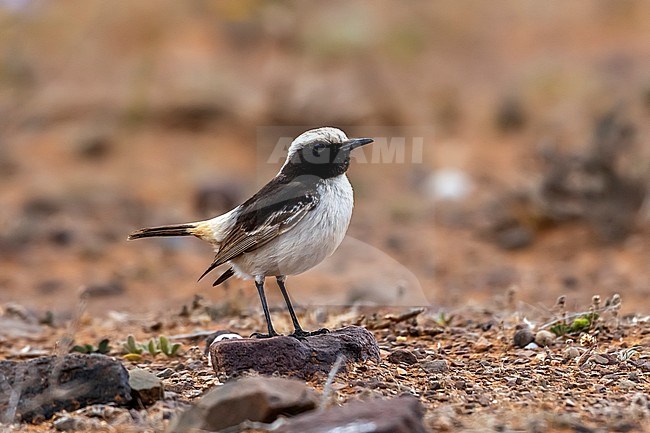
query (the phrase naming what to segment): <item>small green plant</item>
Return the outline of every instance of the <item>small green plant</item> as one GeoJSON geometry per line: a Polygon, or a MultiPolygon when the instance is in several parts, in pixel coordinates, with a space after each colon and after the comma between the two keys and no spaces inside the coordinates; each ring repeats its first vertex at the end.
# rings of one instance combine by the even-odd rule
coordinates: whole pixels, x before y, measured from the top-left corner
{"type": "Polygon", "coordinates": [[[563,322],[559,322],[550,327],[550,331],[554,333],[555,335],[560,336],[575,334],[579,334],[584,332],[588,332],[600,316],[596,313],[587,313],[576,318],[569,324],[563,322]]]}
{"type": "Polygon", "coordinates": [[[169,339],[163,336],[159,336],[159,345],[160,351],[168,357],[172,357],[177,355],[182,345],[179,343],[170,344],[169,339]]]}
{"type": "Polygon", "coordinates": [[[177,355],[181,347],[180,343],[171,344],[166,336],[161,336],[157,339],[153,338],[146,343],[139,344],[132,335],[129,335],[126,342],[123,346],[125,354],[124,357],[129,360],[141,360],[143,353],[148,353],[154,357],[161,353],[162,353],[168,357],[178,356],[177,355]]]}
{"type": "Polygon", "coordinates": [[[102,339],[96,347],[91,344],[77,345],[73,346],[70,351],[75,352],[86,354],[97,353],[102,354],[106,354],[110,352],[110,345],[108,339],[102,339]]]}
{"type": "Polygon", "coordinates": [[[438,325],[442,327],[445,327],[449,325],[454,317],[453,315],[448,316],[445,311],[439,311],[434,317],[434,322],[438,325]]]}
{"type": "Polygon", "coordinates": [[[127,341],[128,342],[124,343],[123,347],[125,354],[141,355],[143,352],[142,346],[138,344],[132,334],[127,337],[127,341]]]}

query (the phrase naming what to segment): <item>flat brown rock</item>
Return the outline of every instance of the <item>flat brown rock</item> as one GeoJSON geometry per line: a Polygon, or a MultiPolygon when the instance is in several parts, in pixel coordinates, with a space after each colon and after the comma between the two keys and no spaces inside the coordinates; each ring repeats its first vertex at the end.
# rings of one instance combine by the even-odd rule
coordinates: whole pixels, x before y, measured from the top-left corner
{"type": "Polygon", "coordinates": [[[397,433],[423,433],[427,431],[422,422],[424,411],[423,407],[417,398],[408,396],[389,399],[375,399],[364,401],[356,401],[337,407],[322,411],[317,411],[298,416],[290,420],[276,431],[278,433],[331,432],[397,433]]]}
{"type": "Polygon", "coordinates": [[[301,340],[292,337],[282,336],[264,339],[241,339],[217,341],[210,346],[210,353],[214,370],[218,374],[224,374],[228,376],[237,375],[250,370],[267,375],[278,374],[306,379],[320,372],[325,373],[329,372],[339,355],[343,355],[346,362],[363,361],[370,359],[379,360],[379,349],[373,334],[361,327],[350,326],[325,334],[311,336],[301,340]]]}
{"type": "Polygon", "coordinates": [[[194,431],[217,431],[237,425],[247,420],[268,423],[273,422],[279,415],[290,416],[314,409],[317,403],[317,394],[302,382],[295,379],[272,377],[249,377],[231,381],[210,391],[188,409],[173,420],[168,431],[172,433],[178,433],[194,431]]]}

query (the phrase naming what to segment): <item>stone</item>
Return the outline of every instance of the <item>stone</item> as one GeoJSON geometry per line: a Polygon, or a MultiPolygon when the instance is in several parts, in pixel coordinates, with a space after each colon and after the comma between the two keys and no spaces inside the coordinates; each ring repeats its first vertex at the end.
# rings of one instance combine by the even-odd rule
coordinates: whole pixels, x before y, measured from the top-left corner
{"type": "Polygon", "coordinates": [[[422,420],[424,409],[417,398],[410,396],[404,396],[390,399],[373,399],[365,401],[354,401],[339,407],[334,407],[321,411],[316,411],[301,415],[289,420],[274,432],[279,433],[330,432],[396,433],[423,433],[427,431],[422,420]]]}
{"type": "Polygon", "coordinates": [[[351,326],[328,333],[307,337],[301,340],[287,336],[259,339],[227,339],[213,342],[209,350],[213,367],[216,373],[231,376],[239,375],[247,371],[254,371],[260,374],[269,375],[277,374],[305,379],[311,378],[317,373],[328,374],[339,355],[344,355],[346,362],[363,361],[371,359],[380,360],[378,345],[372,333],[360,327],[351,326]]]}
{"type": "Polygon", "coordinates": [[[268,423],[273,422],[279,415],[290,416],[314,409],[317,404],[317,394],[300,380],[275,377],[257,377],[249,377],[231,381],[210,391],[188,409],[172,420],[169,430],[170,433],[180,433],[194,430],[199,431],[216,431],[237,425],[247,420],[268,423]]]}
{"type": "Polygon", "coordinates": [[[565,351],[565,355],[567,359],[573,359],[578,357],[579,355],[580,357],[580,351],[576,347],[570,346],[572,347],[568,347],[565,351]]]}
{"type": "Polygon", "coordinates": [[[485,352],[491,349],[493,345],[484,337],[482,336],[478,338],[478,339],[473,345],[474,350],[478,352],[485,352]]]}
{"type": "Polygon", "coordinates": [[[549,331],[545,330],[541,330],[536,333],[534,342],[541,347],[551,346],[554,342],[556,338],[555,334],[549,331]]]}
{"type": "Polygon", "coordinates": [[[423,368],[429,373],[437,374],[444,373],[449,371],[449,367],[447,361],[443,359],[439,359],[437,360],[429,361],[423,364],[423,368]]]}
{"type": "Polygon", "coordinates": [[[531,245],[534,239],[534,235],[532,231],[526,227],[516,226],[499,231],[496,235],[496,242],[499,247],[506,250],[516,250],[525,248],[531,245]]]}
{"type": "Polygon", "coordinates": [[[107,403],[125,404],[131,402],[131,391],[128,381],[128,373],[120,362],[107,356],[98,354],[69,354],[61,357],[47,356],[25,361],[0,361],[0,382],[5,382],[5,386],[0,387],[0,414],[5,415],[13,412],[15,407],[15,416],[0,421],[9,422],[17,421],[36,422],[51,418],[55,413],[62,410],[73,411],[91,404],[107,403]],[[20,397],[16,402],[14,391],[20,391],[20,397]]]}
{"type": "Polygon", "coordinates": [[[159,400],[163,399],[164,395],[164,390],[161,380],[154,374],[146,370],[140,368],[136,368],[129,371],[129,382],[132,392],[132,397],[137,405],[147,406],[152,404],[159,400]]]}
{"type": "Polygon", "coordinates": [[[397,364],[403,363],[409,365],[417,363],[417,359],[415,355],[411,352],[407,350],[402,349],[398,349],[391,352],[388,356],[388,361],[392,363],[397,364]]]}
{"type": "Polygon", "coordinates": [[[107,297],[120,295],[124,293],[125,289],[124,284],[117,280],[115,281],[111,281],[104,283],[92,284],[85,286],[82,292],[82,295],[92,298],[107,297]]]}
{"type": "Polygon", "coordinates": [[[527,327],[523,327],[515,332],[513,339],[513,342],[516,347],[523,348],[527,346],[527,345],[535,340],[535,334],[527,327]]]}
{"type": "Polygon", "coordinates": [[[169,378],[174,374],[174,370],[170,368],[167,368],[157,373],[157,377],[162,378],[160,379],[165,379],[169,378]]]}

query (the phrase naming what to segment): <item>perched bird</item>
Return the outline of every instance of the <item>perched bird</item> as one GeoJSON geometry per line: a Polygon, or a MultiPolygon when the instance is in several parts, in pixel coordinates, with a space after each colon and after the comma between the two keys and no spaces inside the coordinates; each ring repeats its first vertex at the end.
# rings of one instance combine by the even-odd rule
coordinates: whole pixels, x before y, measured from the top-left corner
{"type": "Polygon", "coordinates": [[[183,224],[141,229],[130,235],[129,239],[164,236],[195,236],[212,244],[216,252],[214,260],[199,280],[217,267],[228,262],[230,266],[212,285],[218,285],[234,275],[246,279],[254,278],[266,320],[268,334],[253,334],[258,337],[269,337],[278,335],[273,327],[264,291],[264,284],[266,276],[275,276],[289,311],[295,329],[291,336],[300,338],[328,331],[324,329],[313,332],[304,331],[298,321],[285,286],[286,276],[302,273],[315,266],[334,252],[343,240],[351,218],[353,206],[353,190],[345,173],[350,165],[350,151],[374,141],[369,138],[349,139],[343,131],[329,126],[307,131],[296,138],[289,147],[286,161],[274,178],[249,199],[225,214],[207,220],[183,224]]]}

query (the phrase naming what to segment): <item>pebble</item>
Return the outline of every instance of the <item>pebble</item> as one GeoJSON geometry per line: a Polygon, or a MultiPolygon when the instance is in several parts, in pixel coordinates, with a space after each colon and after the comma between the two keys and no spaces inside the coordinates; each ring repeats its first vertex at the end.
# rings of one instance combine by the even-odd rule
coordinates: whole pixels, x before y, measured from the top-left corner
{"type": "Polygon", "coordinates": [[[480,337],[474,344],[474,349],[478,352],[483,352],[487,351],[492,348],[493,345],[484,337],[480,337]]]}
{"type": "Polygon", "coordinates": [[[546,330],[539,330],[536,334],[534,339],[535,343],[541,347],[545,347],[550,346],[554,343],[556,337],[554,333],[546,330]]]}
{"type": "Polygon", "coordinates": [[[596,363],[602,365],[607,365],[609,364],[609,360],[605,357],[599,354],[592,354],[591,356],[591,360],[596,363]]]}
{"type": "Polygon", "coordinates": [[[429,361],[423,364],[423,369],[430,373],[436,374],[448,372],[449,370],[449,366],[446,360],[442,359],[437,360],[429,361]]]}
{"type": "Polygon", "coordinates": [[[627,379],[623,379],[618,382],[618,386],[623,389],[632,389],[636,387],[636,384],[632,381],[627,379]]]}
{"type": "Polygon", "coordinates": [[[579,355],[580,357],[580,351],[575,347],[570,347],[566,349],[565,353],[567,358],[569,359],[573,359],[578,357],[579,355]]]}
{"type": "Polygon", "coordinates": [[[165,379],[170,377],[175,373],[173,369],[169,368],[165,368],[167,369],[163,370],[156,375],[160,378],[161,378],[165,379]]]}
{"type": "Polygon", "coordinates": [[[524,328],[517,330],[514,335],[513,340],[515,346],[521,348],[527,347],[526,346],[535,340],[535,336],[532,332],[528,327],[524,327],[524,328]]]}
{"type": "Polygon", "coordinates": [[[136,368],[129,371],[129,383],[132,393],[132,397],[145,406],[150,405],[163,398],[164,396],[164,392],[162,384],[159,378],[149,371],[140,368],[136,368]]]}
{"type": "Polygon", "coordinates": [[[390,362],[396,364],[405,363],[403,364],[411,365],[417,363],[417,359],[415,355],[411,352],[407,350],[402,349],[398,349],[392,352],[391,352],[387,359],[390,362]]]}
{"type": "Polygon", "coordinates": [[[506,250],[514,250],[526,248],[532,243],[534,236],[532,231],[525,227],[516,226],[500,231],[497,235],[496,242],[499,247],[506,250]]]}

